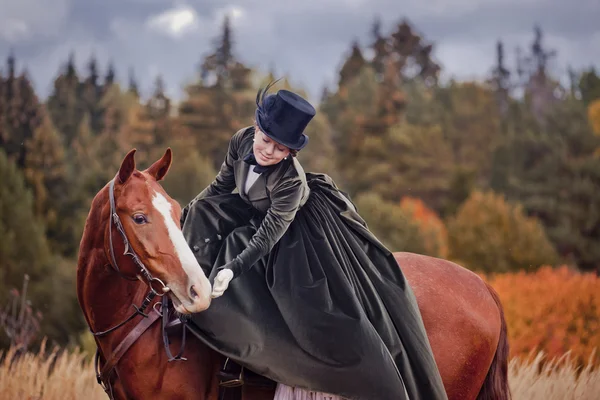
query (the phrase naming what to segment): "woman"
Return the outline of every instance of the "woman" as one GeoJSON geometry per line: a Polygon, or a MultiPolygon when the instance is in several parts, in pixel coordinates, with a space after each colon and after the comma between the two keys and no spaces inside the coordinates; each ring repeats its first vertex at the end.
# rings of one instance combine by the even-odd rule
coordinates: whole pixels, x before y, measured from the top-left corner
{"type": "Polygon", "coordinates": [[[279,382],[276,398],[295,398],[292,392],[306,390],[327,393],[351,399],[379,400],[396,399],[447,399],[425,331],[415,298],[392,254],[373,236],[351,202],[327,175],[305,173],[295,155],[309,143],[304,130],[316,113],[311,104],[295,93],[285,90],[265,96],[270,86],[258,92],[255,125],[238,131],[230,141],[228,152],[216,179],[184,208],[182,216],[183,231],[200,264],[213,282],[213,301],[209,310],[192,316],[195,333],[211,347],[252,371],[279,382]]]}

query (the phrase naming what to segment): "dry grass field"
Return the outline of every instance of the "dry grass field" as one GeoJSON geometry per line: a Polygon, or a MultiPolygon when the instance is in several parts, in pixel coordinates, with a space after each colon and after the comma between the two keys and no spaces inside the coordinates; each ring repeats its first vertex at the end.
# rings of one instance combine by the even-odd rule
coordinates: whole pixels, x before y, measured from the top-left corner
{"type": "MultiPolygon", "coordinates": [[[[10,365],[9,360],[14,357],[14,349],[2,355],[3,359],[0,364],[0,399],[37,400],[73,400],[78,399],[93,400],[108,399],[96,381],[92,362],[85,358],[85,354],[77,351],[71,353],[55,350],[45,357],[42,353],[26,353],[10,365]]],[[[600,391],[600,370],[591,367],[593,363],[578,372],[567,354],[558,361],[545,363],[541,352],[534,357],[523,360],[513,359],[510,364],[510,382],[514,400],[598,400],[600,391]]]]}

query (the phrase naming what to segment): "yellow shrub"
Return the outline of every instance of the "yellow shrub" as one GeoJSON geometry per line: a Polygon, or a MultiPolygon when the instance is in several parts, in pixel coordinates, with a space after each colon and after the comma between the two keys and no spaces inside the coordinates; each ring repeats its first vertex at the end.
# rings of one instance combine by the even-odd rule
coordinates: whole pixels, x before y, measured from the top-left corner
{"type": "Polygon", "coordinates": [[[450,218],[448,224],[449,246],[449,257],[453,260],[462,260],[464,266],[474,270],[489,272],[505,272],[523,269],[531,270],[546,264],[553,265],[557,259],[556,252],[546,235],[543,226],[537,219],[526,216],[521,206],[511,204],[505,201],[503,196],[490,192],[482,192],[474,191],[464,203],[460,206],[456,215],[450,218]]]}

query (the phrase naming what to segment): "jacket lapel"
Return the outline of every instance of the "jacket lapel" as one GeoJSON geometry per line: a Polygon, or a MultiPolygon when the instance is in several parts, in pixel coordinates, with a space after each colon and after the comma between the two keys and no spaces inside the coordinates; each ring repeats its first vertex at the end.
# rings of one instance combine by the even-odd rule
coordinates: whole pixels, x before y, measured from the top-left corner
{"type": "Polygon", "coordinates": [[[238,189],[239,194],[243,199],[247,200],[248,198],[244,191],[246,179],[248,174],[249,165],[245,162],[240,159],[235,161],[234,162],[234,173],[236,185],[238,189]]]}

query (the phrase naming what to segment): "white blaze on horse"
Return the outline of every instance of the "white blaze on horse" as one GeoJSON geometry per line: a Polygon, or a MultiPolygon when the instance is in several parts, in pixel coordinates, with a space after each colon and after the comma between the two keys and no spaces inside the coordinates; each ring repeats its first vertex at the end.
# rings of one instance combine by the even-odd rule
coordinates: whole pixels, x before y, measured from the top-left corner
{"type": "Polygon", "coordinates": [[[161,216],[163,217],[167,232],[175,254],[188,278],[188,282],[184,287],[176,280],[167,285],[175,294],[172,298],[177,311],[184,314],[189,313],[200,312],[208,308],[210,301],[211,285],[198,263],[186,241],[183,235],[178,221],[173,210],[172,199],[168,200],[163,194],[151,188],[153,193],[152,198],[152,204],[161,216]],[[187,301],[188,295],[192,302],[187,301]],[[180,298],[187,299],[183,301],[179,300],[180,298]]]}

